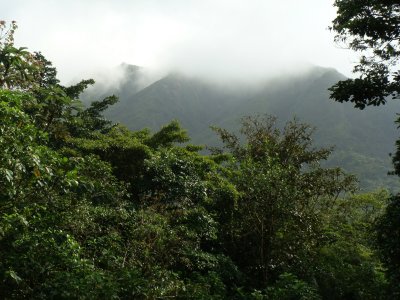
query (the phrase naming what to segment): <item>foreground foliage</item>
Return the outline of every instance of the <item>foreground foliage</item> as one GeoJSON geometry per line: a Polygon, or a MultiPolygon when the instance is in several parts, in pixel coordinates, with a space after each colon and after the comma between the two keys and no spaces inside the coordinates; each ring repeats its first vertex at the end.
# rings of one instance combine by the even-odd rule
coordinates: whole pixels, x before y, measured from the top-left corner
{"type": "MultiPolygon", "coordinates": [[[[354,196],[355,179],[338,169],[323,168],[320,164],[332,151],[313,147],[309,126],[292,121],[282,130],[278,130],[272,117],[243,118],[241,136],[215,128],[225,147],[206,155],[200,153],[201,147],[187,144],[189,137],[175,120],[155,133],[145,130],[133,132],[120,125],[113,124],[102,117],[102,112],[116,101],[116,97],[108,97],[84,108],[78,96],[92,81],[87,79],[71,87],[60,86],[54,67],[40,53],[32,56],[32,76],[26,77],[27,68],[22,72],[14,71],[12,81],[5,76],[0,94],[0,255],[0,298],[9,299],[78,299],[145,299],[168,298],[225,299],[380,299],[392,292],[372,238],[376,221],[381,225],[380,237],[387,235],[392,227],[383,213],[389,195],[384,191],[354,196]]],[[[387,244],[381,243],[384,266],[394,264],[387,244]]],[[[9,62],[2,60],[10,70],[17,70],[19,59],[9,62]]],[[[388,268],[388,278],[397,278],[396,269],[388,268]]],[[[0,51],[10,51],[7,47],[0,47],[0,51]]],[[[13,47],[12,43],[6,40],[8,47],[13,47]]]]}
{"type": "MultiPolygon", "coordinates": [[[[385,1],[381,0],[375,1],[335,0],[335,5],[338,9],[338,14],[331,27],[336,32],[336,40],[345,42],[349,48],[362,53],[359,63],[354,67],[354,72],[359,73],[359,77],[339,82],[331,88],[331,98],[340,102],[352,102],[358,108],[363,109],[369,105],[377,106],[385,104],[389,99],[397,101],[400,97],[400,71],[398,67],[400,56],[400,5],[398,1],[385,1]]],[[[391,197],[390,203],[384,215],[380,217],[376,227],[377,235],[377,245],[382,257],[383,262],[388,271],[390,286],[390,295],[396,300],[400,295],[399,256],[398,247],[400,227],[399,218],[399,194],[391,197]]],[[[400,176],[400,140],[396,140],[396,151],[392,157],[394,166],[393,174],[400,176]]],[[[400,124],[400,119],[396,119],[396,123],[400,124]]]]}

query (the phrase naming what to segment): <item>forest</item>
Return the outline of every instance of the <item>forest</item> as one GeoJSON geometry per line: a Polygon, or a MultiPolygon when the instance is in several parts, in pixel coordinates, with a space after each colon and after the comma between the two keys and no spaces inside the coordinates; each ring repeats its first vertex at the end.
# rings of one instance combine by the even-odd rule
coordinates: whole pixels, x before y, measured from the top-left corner
{"type": "MultiPolygon", "coordinates": [[[[13,44],[17,23],[0,22],[0,299],[326,299],[400,299],[400,196],[383,188],[365,192],[359,191],[356,177],[338,168],[324,164],[334,150],[313,144],[314,127],[294,119],[279,127],[279,120],[269,115],[243,116],[238,133],[217,126],[212,129],[222,146],[207,148],[191,143],[187,132],[175,119],[157,130],[133,130],[107,119],[103,114],[119,100],[112,94],[85,105],[80,96],[95,80],[89,79],[70,86],[63,86],[57,77],[57,70],[43,54],[13,44]]],[[[354,70],[360,73],[358,78],[341,80],[330,88],[332,101],[349,102],[359,109],[381,105],[399,98],[400,76],[396,63],[400,56],[400,5],[395,1],[365,1],[336,0],[338,14],[332,25],[337,41],[345,42],[353,51],[367,51],[354,70]]],[[[393,158],[393,176],[400,176],[400,140],[398,140],[393,158]]]]}

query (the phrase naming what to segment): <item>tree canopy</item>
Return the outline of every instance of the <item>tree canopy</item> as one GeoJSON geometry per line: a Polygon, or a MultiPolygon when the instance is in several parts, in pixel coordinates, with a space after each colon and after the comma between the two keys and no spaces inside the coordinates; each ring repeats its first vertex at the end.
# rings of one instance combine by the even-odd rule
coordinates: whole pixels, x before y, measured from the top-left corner
{"type": "MultiPolygon", "coordinates": [[[[62,86],[56,76],[56,71],[41,53],[28,55],[38,62],[34,77],[28,77],[14,65],[4,72],[0,94],[0,299],[163,299],[168,298],[187,299],[380,299],[386,296],[388,281],[371,237],[376,219],[385,225],[380,237],[385,237],[396,224],[381,218],[388,196],[385,191],[354,196],[355,178],[338,168],[326,168],[322,164],[332,150],[313,146],[311,127],[293,120],[280,130],[273,117],[247,117],[242,120],[242,130],[238,134],[215,128],[224,146],[207,154],[200,153],[202,147],[188,144],[190,138],[177,121],[172,121],[154,133],[147,129],[133,131],[104,119],[102,112],[117,101],[115,95],[95,100],[86,108],[78,97],[93,80],[84,80],[73,86],[62,86]]],[[[382,243],[384,262],[396,262],[387,251],[389,244],[382,243]]],[[[0,55],[0,66],[7,66],[10,57],[0,55]]],[[[16,53],[23,60],[24,53],[16,53]]]]}
{"type": "Polygon", "coordinates": [[[388,97],[395,99],[399,99],[400,87],[400,74],[398,68],[398,63],[400,56],[400,4],[396,1],[388,1],[384,0],[372,1],[344,0],[336,0],[334,5],[338,8],[337,17],[333,20],[333,24],[331,28],[336,34],[335,41],[339,43],[343,43],[352,50],[362,53],[360,61],[354,68],[354,72],[359,73],[359,77],[355,79],[350,79],[339,82],[331,88],[332,93],[331,97],[337,101],[341,102],[345,102],[349,101],[354,103],[355,107],[363,109],[367,106],[372,105],[377,106],[385,103],[388,97]]]}
{"type": "MultiPolygon", "coordinates": [[[[362,109],[370,105],[378,106],[386,103],[389,99],[396,100],[400,98],[400,72],[399,68],[400,50],[400,3],[396,1],[386,1],[382,0],[374,1],[338,0],[334,3],[338,10],[337,18],[333,21],[332,29],[336,32],[336,41],[345,43],[351,49],[362,53],[360,61],[354,68],[354,72],[359,73],[359,77],[355,79],[349,79],[339,82],[331,88],[331,98],[340,102],[349,101],[354,103],[355,107],[362,109]]],[[[384,215],[377,217],[376,230],[377,237],[376,245],[380,250],[381,257],[386,268],[391,287],[390,296],[394,299],[399,297],[400,293],[399,287],[400,279],[398,270],[399,260],[398,244],[400,228],[399,217],[399,195],[393,195],[384,215]]],[[[393,156],[394,174],[400,175],[400,140],[396,140],[396,152],[393,156]]],[[[396,122],[400,125],[400,117],[396,122]]]]}

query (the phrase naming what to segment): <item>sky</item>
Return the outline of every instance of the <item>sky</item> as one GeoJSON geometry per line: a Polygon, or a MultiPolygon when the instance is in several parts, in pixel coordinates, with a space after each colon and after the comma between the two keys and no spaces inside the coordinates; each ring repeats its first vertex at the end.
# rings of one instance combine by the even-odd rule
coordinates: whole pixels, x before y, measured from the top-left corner
{"type": "Polygon", "coordinates": [[[331,67],[350,77],[352,68],[357,59],[356,54],[335,44],[333,40],[333,33],[328,29],[336,13],[332,0],[163,0],[0,0],[0,18],[7,21],[16,20],[19,27],[15,36],[16,46],[25,46],[32,51],[41,51],[57,68],[62,82],[70,82],[100,72],[107,72],[124,62],[160,72],[178,71],[190,75],[217,78],[250,79],[268,77],[299,71],[311,65],[331,67]]]}

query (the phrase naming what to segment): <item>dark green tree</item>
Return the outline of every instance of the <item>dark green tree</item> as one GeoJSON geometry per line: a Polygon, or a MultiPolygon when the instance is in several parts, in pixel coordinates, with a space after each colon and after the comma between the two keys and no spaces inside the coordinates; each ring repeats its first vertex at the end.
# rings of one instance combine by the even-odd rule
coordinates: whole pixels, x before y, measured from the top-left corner
{"type": "MultiPolygon", "coordinates": [[[[336,0],[334,4],[338,10],[331,29],[336,33],[335,42],[343,43],[349,48],[362,54],[359,62],[354,68],[354,73],[359,74],[357,78],[340,81],[330,88],[332,100],[342,102],[352,102],[356,108],[362,109],[371,105],[376,106],[385,104],[388,99],[400,99],[400,71],[398,67],[400,56],[400,4],[396,1],[376,0],[372,1],[344,0],[336,0]]],[[[393,157],[394,173],[400,176],[400,139],[396,142],[397,150],[393,157]]],[[[400,124],[400,119],[397,119],[396,123],[400,124]]]]}
{"type": "MultiPolygon", "coordinates": [[[[337,16],[333,22],[332,30],[336,33],[335,41],[345,43],[350,49],[363,53],[359,62],[355,67],[353,71],[359,74],[358,78],[341,81],[330,88],[332,99],[341,102],[352,102],[358,109],[363,109],[367,106],[385,104],[388,99],[400,99],[400,72],[398,63],[400,58],[400,2],[393,0],[389,1],[381,0],[360,1],[356,0],[336,0],[334,5],[338,8],[337,16]]],[[[398,244],[400,225],[398,221],[400,217],[398,206],[398,196],[394,196],[385,213],[380,219],[377,226],[378,238],[377,243],[382,255],[384,264],[388,270],[389,278],[393,287],[398,287],[400,283],[400,279],[398,271],[398,244]]],[[[396,140],[397,149],[393,157],[394,169],[394,174],[400,175],[400,140],[396,140]]],[[[398,298],[399,289],[395,288],[393,292],[393,297],[398,298]]],[[[400,117],[396,122],[400,125],[400,117]]]]}
{"type": "Polygon", "coordinates": [[[216,130],[224,143],[230,157],[226,164],[228,179],[235,185],[239,195],[236,205],[232,207],[233,221],[233,228],[225,230],[225,244],[231,256],[246,275],[250,276],[253,287],[264,288],[276,280],[281,273],[291,272],[305,279],[312,272],[310,268],[316,253],[321,235],[317,208],[321,199],[333,202],[340,194],[354,188],[354,177],[345,175],[340,169],[328,169],[320,167],[320,162],[328,157],[331,150],[313,147],[311,138],[312,130],[308,125],[300,124],[295,121],[288,123],[282,131],[276,127],[275,118],[268,117],[260,118],[243,118],[241,133],[244,137],[244,145],[240,141],[240,137],[218,128],[216,130]]]}
{"type": "Polygon", "coordinates": [[[387,299],[387,282],[380,258],[375,246],[375,223],[384,213],[390,195],[388,191],[380,190],[366,194],[358,194],[340,198],[334,202],[321,205],[322,225],[324,229],[324,241],[317,257],[316,278],[319,288],[320,295],[325,299],[387,299]]]}
{"type": "Polygon", "coordinates": [[[12,21],[8,27],[5,21],[0,20],[0,88],[24,90],[29,89],[34,85],[36,85],[39,77],[39,63],[31,53],[24,47],[20,47],[18,48],[14,46],[14,35],[17,25],[15,21],[12,21]]]}
{"type": "Polygon", "coordinates": [[[400,296],[400,195],[396,195],[392,197],[384,215],[380,217],[376,225],[377,237],[377,244],[381,254],[383,262],[387,268],[387,272],[391,283],[391,291],[393,299],[398,299],[400,296]]]}
{"type": "Polygon", "coordinates": [[[354,67],[354,72],[359,73],[359,77],[355,79],[350,79],[338,82],[330,89],[332,93],[331,97],[337,101],[341,102],[345,102],[349,101],[354,103],[355,107],[362,109],[370,105],[377,105],[384,104],[388,98],[398,99],[400,90],[400,74],[397,67],[397,63],[400,57],[400,5],[398,1],[374,0],[365,1],[351,0],[336,0],[334,5],[337,7],[337,15],[331,28],[336,34],[335,40],[339,43],[345,43],[346,46],[353,50],[363,54],[358,64],[354,67]]]}
{"type": "MultiPolygon", "coordinates": [[[[101,239],[103,231],[100,226],[112,226],[112,222],[106,221],[107,215],[114,214],[119,210],[119,215],[130,214],[123,204],[127,194],[125,186],[114,178],[108,165],[93,157],[65,157],[48,147],[47,135],[34,126],[33,119],[20,108],[35,100],[30,94],[0,90],[0,144],[2,151],[0,155],[0,233],[0,298],[41,298],[45,297],[64,298],[76,298],[83,294],[89,295],[92,284],[104,284],[96,297],[111,297],[114,292],[106,282],[109,275],[93,261],[94,256],[100,258],[88,245],[92,239],[101,239]],[[109,287],[111,293],[106,292],[109,287]]],[[[109,247],[109,243],[103,242],[102,247],[109,247]]]]}

